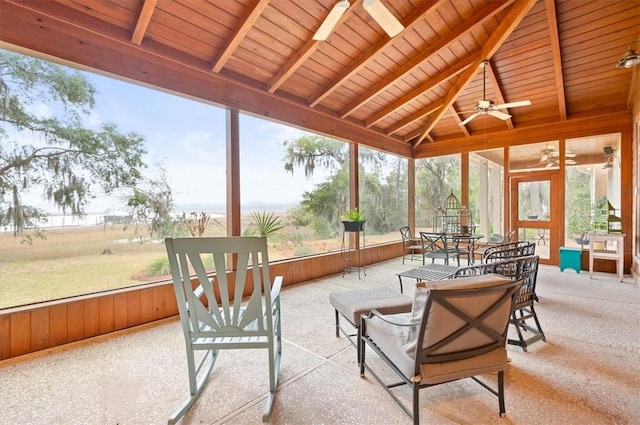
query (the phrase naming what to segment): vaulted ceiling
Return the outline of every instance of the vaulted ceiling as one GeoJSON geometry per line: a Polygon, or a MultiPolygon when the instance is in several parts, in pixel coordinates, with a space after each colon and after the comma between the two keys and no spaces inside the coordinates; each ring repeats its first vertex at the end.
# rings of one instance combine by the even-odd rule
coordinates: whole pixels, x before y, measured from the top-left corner
{"type": "Polygon", "coordinates": [[[632,93],[640,90],[633,82],[640,66],[629,69],[614,66],[630,46],[640,50],[640,2],[636,0],[380,0],[405,28],[391,39],[363,7],[363,0],[354,0],[325,41],[314,40],[312,36],[337,2],[333,0],[145,0],[33,1],[1,0],[0,5],[0,39],[6,49],[26,49],[69,62],[312,130],[413,158],[436,146],[460,145],[468,141],[495,136],[517,138],[524,130],[560,126],[572,121],[578,126],[629,119],[632,93]],[[531,105],[502,110],[512,116],[505,120],[483,114],[463,125],[479,101],[486,99],[498,104],[529,100],[531,105]]]}

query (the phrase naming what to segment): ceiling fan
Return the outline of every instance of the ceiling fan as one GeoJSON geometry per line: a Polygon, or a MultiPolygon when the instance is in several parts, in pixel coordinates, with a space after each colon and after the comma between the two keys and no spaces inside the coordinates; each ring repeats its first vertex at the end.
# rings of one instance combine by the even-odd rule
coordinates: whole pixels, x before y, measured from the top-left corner
{"type": "MultiPolygon", "coordinates": [[[[547,145],[541,152],[542,155],[540,159],[540,163],[546,163],[546,168],[550,168],[559,165],[560,159],[560,152],[551,145],[547,145]]],[[[578,163],[575,160],[576,154],[572,152],[567,150],[565,153],[565,165],[574,165],[578,163]]]]}
{"type": "Polygon", "coordinates": [[[486,100],[486,66],[488,66],[488,61],[483,61],[480,66],[483,68],[483,99],[477,103],[474,109],[474,113],[458,124],[461,126],[465,125],[480,115],[489,115],[502,120],[506,120],[512,117],[511,115],[500,110],[503,109],[531,105],[531,101],[527,100],[495,105],[492,100],[486,100]]]}
{"type": "MultiPolygon", "coordinates": [[[[404,27],[398,20],[380,0],[365,0],[363,6],[364,8],[371,16],[383,29],[391,38],[403,31],[404,27]]],[[[343,0],[336,3],[318,29],[312,38],[315,40],[326,40],[337,24],[342,16],[350,6],[349,1],[343,0]]]]}

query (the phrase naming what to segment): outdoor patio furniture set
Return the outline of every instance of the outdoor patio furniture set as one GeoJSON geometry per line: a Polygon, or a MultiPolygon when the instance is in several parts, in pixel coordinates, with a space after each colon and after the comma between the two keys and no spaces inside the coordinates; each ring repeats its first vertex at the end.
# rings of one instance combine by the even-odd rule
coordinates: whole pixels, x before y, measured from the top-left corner
{"type": "Polygon", "coordinates": [[[535,311],[534,303],[537,299],[535,292],[539,260],[535,253],[535,242],[512,242],[493,246],[484,251],[481,263],[460,267],[444,264],[432,263],[399,273],[401,292],[397,293],[388,288],[379,288],[332,292],[329,300],[335,311],[335,336],[345,335],[356,348],[361,374],[370,373],[413,420],[415,424],[419,423],[419,390],[424,388],[467,377],[472,378],[498,397],[500,416],[505,415],[503,374],[507,364],[506,344],[517,345],[527,352],[527,347],[538,340],[546,340],[535,311]],[[385,383],[366,358],[367,346],[398,375],[399,382],[385,383]],[[408,385],[412,391],[412,405],[409,409],[393,391],[394,387],[408,385]],[[416,279],[414,295],[410,296],[402,293],[402,276],[416,279]],[[477,377],[489,373],[498,373],[495,389],[477,377]],[[513,325],[518,338],[508,338],[508,326],[513,325]],[[340,324],[341,317],[349,323],[340,324]],[[528,339],[522,331],[529,332],[528,339]]]}
{"type": "MultiPolygon", "coordinates": [[[[505,415],[504,392],[504,371],[508,363],[506,348],[507,343],[518,345],[526,351],[528,345],[544,337],[533,306],[539,257],[533,255],[534,247],[510,243],[485,251],[482,263],[461,268],[444,264],[429,264],[397,275],[416,278],[415,293],[411,296],[386,288],[331,292],[329,301],[335,310],[335,330],[337,338],[343,333],[355,347],[361,374],[370,373],[413,420],[415,424],[419,423],[419,390],[461,378],[472,378],[498,397],[500,414],[505,415]],[[400,383],[386,384],[367,359],[368,348],[384,360],[400,379],[400,383]],[[408,385],[412,390],[412,408],[405,406],[392,390],[399,385],[408,385]],[[495,388],[477,377],[489,373],[498,374],[495,388]],[[519,340],[507,339],[508,324],[516,326],[519,340]],[[534,334],[532,338],[524,339],[520,328],[534,334]],[[340,325],[341,316],[349,323],[340,325]]],[[[167,422],[173,425],[191,408],[209,379],[220,349],[263,349],[268,352],[269,390],[262,418],[265,423],[270,420],[276,394],[282,346],[280,312],[280,291],[283,277],[270,275],[266,238],[250,237],[167,238],[165,242],[184,335],[189,383],[189,396],[174,412],[167,422]],[[212,273],[222,269],[226,273],[212,273]]]]}

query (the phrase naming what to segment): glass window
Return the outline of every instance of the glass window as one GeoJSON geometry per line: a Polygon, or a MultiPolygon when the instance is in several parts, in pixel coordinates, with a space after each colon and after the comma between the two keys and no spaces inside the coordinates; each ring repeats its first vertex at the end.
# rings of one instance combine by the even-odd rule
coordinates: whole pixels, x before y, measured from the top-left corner
{"type": "Polygon", "coordinates": [[[443,207],[446,199],[452,192],[459,200],[461,193],[461,183],[460,154],[449,155],[430,158],[419,159],[415,161],[416,175],[416,231],[423,230],[428,230],[430,231],[434,229],[434,215],[437,209],[443,207]]]}
{"type": "Polygon", "coordinates": [[[241,115],[240,161],[243,233],[255,233],[272,221],[277,230],[268,233],[271,259],[290,258],[339,250],[341,246],[342,224],[343,216],[349,205],[349,147],[348,143],[246,115],[241,115]]]}
{"type": "Polygon", "coordinates": [[[582,234],[594,230],[594,217],[598,209],[608,200],[617,211],[615,215],[620,216],[620,161],[619,152],[620,134],[610,134],[585,138],[571,139],[566,140],[566,150],[572,154],[572,161],[567,161],[565,177],[565,193],[566,245],[573,246],[583,245],[586,241],[581,239],[582,234]]]}
{"type": "MultiPolygon", "coordinates": [[[[115,126],[122,139],[141,136],[146,153],[141,157],[146,166],[140,168],[142,178],[135,185],[108,193],[95,184],[88,185],[93,194],[83,206],[84,216],[72,216],[67,209],[59,208],[45,196],[45,182],[34,178],[29,190],[21,191],[21,204],[44,211],[44,220],[34,225],[29,225],[14,238],[12,221],[3,221],[3,230],[0,234],[0,253],[2,272],[0,283],[0,308],[87,294],[162,280],[168,278],[168,263],[162,239],[167,236],[224,234],[224,228],[216,225],[216,220],[223,220],[226,208],[225,147],[225,112],[217,107],[101,75],[59,66],[64,73],[84,77],[95,90],[94,103],[89,112],[76,111],[79,115],[72,128],[100,132],[106,124],[115,126]]],[[[31,149],[43,146],[45,137],[40,134],[15,128],[10,122],[1,119],[3,132],[2,149],[31,149]]],[[[41,101],[29,106],[38,116],[65,121],[65,108],[52,102],[44,106],[41,101]]],[[[3,73],[3,80],[8,82],[10,91],[25,101],[30,94],[36,100],[43,85],[34,87],[32,93],[22,93],[14,83],[15,76],[3,73]]],[[[11,200],[4,197],[0,208],[4,218],[11,200]]],[[[36,61],[45,67],[57,65],[16,54],[20,59],[36,61]]],[[[97,182],[100,177],[84,173],[87,181],[97,182]]]]}
{"type": "Polygon", "coordinates": [[[504,199],[503,190],[504,168],[504,149],[494,149],[492,150],[480,151],[469,154],[469,203],[476,226],[476,232],[485,235],[486,239],[501,240],[504,233],[503,228],[503,211],[504,199]]]}
{"type": "Polygon", "coordinates": [[[366,244],[395,241],[399,239],[399,228],[407,225],[408,194],[407,189],[407,159],[360,146],[359,151],[359,185],[360,209],[366,219],[366,244]]]}

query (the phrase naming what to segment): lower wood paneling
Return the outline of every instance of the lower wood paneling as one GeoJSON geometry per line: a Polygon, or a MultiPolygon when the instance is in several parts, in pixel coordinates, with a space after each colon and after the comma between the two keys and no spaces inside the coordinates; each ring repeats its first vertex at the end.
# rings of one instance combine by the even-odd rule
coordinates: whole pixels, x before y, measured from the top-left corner
{"type": "MultiPolygon", "coordinates": [[[[18,356],[134,326],[177,315],[178,310],[173,288],[170,282],[141,286],[17,308],[3,310],[0,314],[0,360],[18,356]]],[[[341,273],[345,266],[343,256],[339,252],[305,258],[276,262],[271,265],[271,276],[280,275],[284,277],[284,286],[312,280],[334,274],[341,273]]],[[[383,245],[367,246],[362,257],[367,265],[399,257],[402,253],[402,243],[392,243],[383,245]]]]}

